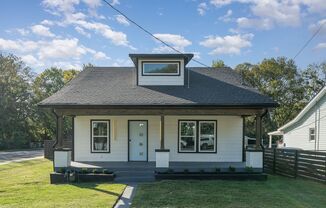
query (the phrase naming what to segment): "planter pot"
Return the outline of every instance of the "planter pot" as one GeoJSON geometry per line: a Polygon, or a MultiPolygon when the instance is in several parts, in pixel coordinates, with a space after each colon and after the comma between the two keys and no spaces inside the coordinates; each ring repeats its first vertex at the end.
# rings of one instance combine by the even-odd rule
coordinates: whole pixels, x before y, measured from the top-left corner
{"type": "Polygon", "coordinates": [[[63,173],[59,173],[53,172],[54,173],[50,173],[50,183],[53,184],[64,184],[69,182],[68,176],[63,173]]]}
{"type": "Polygon", "coordinates": [[[165,179],[174,180],[192,179],[199,180],[219,180],[217,179],[226,180],[257,180],[262,181],[267,180],[267,174],[259,173],[181,173],[175,172],[177,173],[155,173],[155,177],[157,180],[161,180],[165,179]]]}

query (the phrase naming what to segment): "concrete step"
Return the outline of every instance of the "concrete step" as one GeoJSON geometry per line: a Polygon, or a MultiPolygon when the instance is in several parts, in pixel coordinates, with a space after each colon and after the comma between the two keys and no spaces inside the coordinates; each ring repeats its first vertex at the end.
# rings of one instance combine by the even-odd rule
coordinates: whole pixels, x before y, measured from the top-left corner
{"type": "Polygon", "coordinates": [[[125,176],[117,177],[113,180],[116,182],[124,183],[137,182],[154,182],[155,180],[154,174],[153,176],[125,176]]]}
{"type": "Polygon", "coordinates": [[[121,170],[119,171],[114,171],[115,175],[118,177],[123,177],[127,176],[125,177],[132,176],[153,176],[154,174],[154,170],[121,170]]]}

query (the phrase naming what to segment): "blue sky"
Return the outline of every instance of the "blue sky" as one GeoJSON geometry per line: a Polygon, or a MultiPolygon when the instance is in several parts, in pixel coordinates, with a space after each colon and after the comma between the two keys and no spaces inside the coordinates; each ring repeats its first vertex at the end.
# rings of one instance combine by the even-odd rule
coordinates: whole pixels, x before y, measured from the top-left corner
{"type": "MultiPolygon", "coordinates": [[[[265,58],[281,56],[293,57],[318,28],[326,21],[326,5],[325,0],[179,0],[107,0],[141,25],[180,51],[194,53],[196,59],[208,65],[215,59],[223,59],[227,65],[232,67],[244,62],[256,63],[265,58]]],[[[27,1],[15,0],[1,1],[0,26],[0,51],[20,56],[35,72],[39,72],[50,66],[57,66],[65,69],[74,68],[80,69],[83,63],[91,63],[97,66],[127,66],[133,65],[128,56],[129,53],[167,53],[171,51],[136,27],[109,7],[101,0],[31,0],[27,1]]],[[[326,23],[321,31],[302,53],[297,57],[296,62],[301,69],[311,63],[326,61],[326,23]]],[[[194,62],[189,62],[190,66],[199,66],[194,62]]]]}

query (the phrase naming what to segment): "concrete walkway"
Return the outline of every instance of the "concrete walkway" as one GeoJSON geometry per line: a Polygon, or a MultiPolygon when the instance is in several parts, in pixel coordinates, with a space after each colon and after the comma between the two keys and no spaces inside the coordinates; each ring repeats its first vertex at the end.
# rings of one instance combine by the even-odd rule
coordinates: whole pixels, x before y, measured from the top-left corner
{"type": "Polygon", "coordinates": [[[28,160],[43,158],[44,156],[44,151],[43,149],[39,149],[37,150],[33,150],[15,151],[0,151],[0,165],[8,164],[9,163],[14,162],[18,162],[28,160]]]}
{"type": "Polygon", "coordinates": [[[128,184],[123,193],[121,197],[118,201],[114,208],[129,208],[132,202],[133,197],[134,197],[137,186],[136,182],[131,184],[128,184]]]}

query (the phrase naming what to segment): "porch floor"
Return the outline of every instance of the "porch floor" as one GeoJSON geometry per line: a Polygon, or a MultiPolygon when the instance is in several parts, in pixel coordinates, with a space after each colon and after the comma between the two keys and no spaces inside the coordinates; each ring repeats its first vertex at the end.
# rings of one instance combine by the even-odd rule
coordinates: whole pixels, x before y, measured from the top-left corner
{"type": "MultiPolygon", "coordinates": [[[[74,168],[78,169],[83,168],[94,168],[109,169],[113,171],[115,170],[130,169],[137,170],[135,169],[151,170],[155,170],[155,162],[71,162],[71,167],[74,168]]],[[[178,169],[182,170],[187,169],[191,170],[204,169],[229,168],[231,166],[237,168],[245,168],[245,162],[170,162],[169,164],[169,168],[171,169],[178,170],[178,169]]]]}

